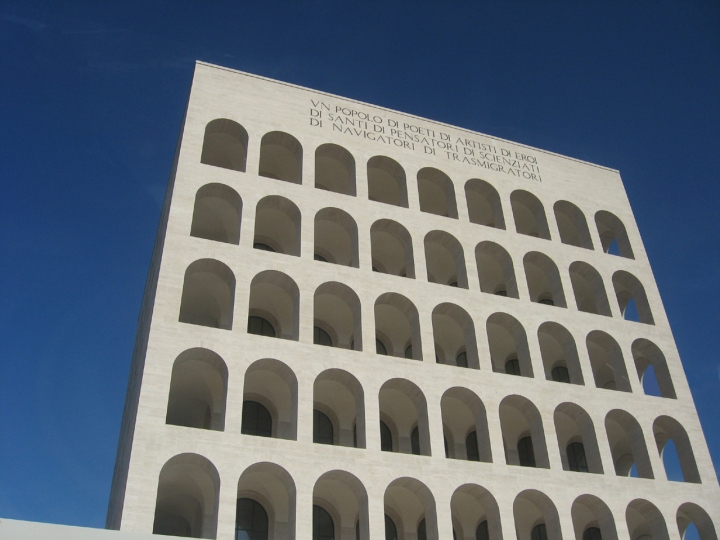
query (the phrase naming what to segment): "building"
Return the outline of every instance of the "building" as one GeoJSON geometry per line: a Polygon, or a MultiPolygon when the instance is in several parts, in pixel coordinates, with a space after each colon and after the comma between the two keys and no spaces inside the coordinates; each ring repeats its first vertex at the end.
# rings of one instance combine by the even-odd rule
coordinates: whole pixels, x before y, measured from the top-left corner
{"type": "Polygon", "coordinates": [[[683,369],[633,214],[618,171],[398,112],[198,62],[167,194],[140,317],[107,522],[108,528],[209,538],[272,539],[360,539],[679,540],[692,522],[703,540],[716,540],[720,522],[720,489],[683,369]],[[684,482],[667,481],[662,451],[674,446],[684,482]],[[644,393],[656,380],[657,396],[644,393]]]}

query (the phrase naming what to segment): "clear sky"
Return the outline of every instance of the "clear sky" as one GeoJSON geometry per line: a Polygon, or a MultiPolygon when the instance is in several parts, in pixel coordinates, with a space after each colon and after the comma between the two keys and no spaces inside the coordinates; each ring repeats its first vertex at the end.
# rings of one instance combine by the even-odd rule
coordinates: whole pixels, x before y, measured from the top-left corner
{"type": "Polygon", "coordinates": [[[139,1],[107,2],[0,0],[0,367],[0,517],[103,527],[137,319],[164,192],[196,60],[206,61],[403,111],[611,167],[620,170],[663,298],[716,467],[720,464],[720,212],[720,3],[716,1],[498,2],[341,2],[139,1]]]}

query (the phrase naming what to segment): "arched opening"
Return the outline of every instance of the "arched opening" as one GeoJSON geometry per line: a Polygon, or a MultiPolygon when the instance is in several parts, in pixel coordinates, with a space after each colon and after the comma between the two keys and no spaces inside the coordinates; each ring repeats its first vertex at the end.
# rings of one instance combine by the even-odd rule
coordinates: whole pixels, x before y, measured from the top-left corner
{"type": "Polygon", "coordinates": [[[654,321],[650,307],[644,288],[637,278],[625,271],[616,271],[612,279],[614,288],[620,311],[624,319],[633,320],[646,324],[654,325],[654,321]],[[637,315],[636,319],[630,317],[631,312],[636,310],[637,315]],[[631,304],[634,304],[635,310],[631,310],[631,304]]]}
{"type": "Polygon", "coordinates": [[[492,185],[485,181],[478,179],[471,179],[466,182],[465,187],[465,191],[470,222],[504,230],[506,227],[500,198],[497,191],[492,185]]]}
{"type": "Polygon", "coordinates": [[[637,372],[646,394],[649,394],[647,385],[650,381],[645,380],[648,373],[653,373],[657,386],[655,395],[658,395],[662,397],[676,399],[676,395],[665,357],[658,347],[653,343],[646,339],[641,338],[634,341],[632,345],[632,352],[637,372]]]}
{"type": "Polygon", "coordinates": [[[318,260],[357,268],[359,264],[358,253],[358,235],[357,226],[353,218],[345,212],[336,208],[326,208],[317,212],[315,216],[314,247],[314,258],[318,260]]]}
{"type": "Polygon", "coordinates": [[[322,474],[315,484],[313,492],[314,513],[313,518],[313,538],[321,540],[344,539],[369,540],[368,499],[366,490],[358,478],[347,472],[339,470],[335,470],[322,474]]]}
{"type": "Polygon", "coordinates": [[[246,171],[246,157],[248,145],[248,132],[239,124],[229,119],[217,119],[208,123],[205,129],[201,158],[201,163],[242,172],[246,171]]]}
{"type": "Polygon", "coordinates": [[[435,348],[436,362],[443,364],[475,369],[479,369],[479,362],[474,324],[472,320],[465,310],[453,304],[443,303],[435,307],[432,314],[432,319],[435,348]]]}
{"type": "Polygon", "coordinates": [[[519,321],[510,315],[503,313],[495,313],[488,318],[486,325],[490,355],[494,372],[529,377],[534,377],[525,330],[519,321]]]}
{"type": "Polygon", "coordinates": [[[643,478],[654,478],[643,433],[639,424],[632,415],[624,411],[616,409],[609,412],[606,416],[605,425],[616,474],[620,476],[637,476],[643,478]]]}
{"type": "Polygon", "coordinates": [[[365,448],[365,433],[364,392],[358,380],[348,372],[337,369],[330,369],[321,373],[315,380],[313,404],[314,410],[322,413],[330,422],[332,436],[327,444],[359,448],[365,448]]]}
{"type": "Polygon", "coordinates": [[[442,231],[431,231],[425,237],[424,242],[428,282],[437,283],[468,289],[468,282],[463,249],[460,243],[451,235],[442,231]]]}
{"type": "Polygon", "coordinates": [[[380,420],[391,431],[393,451],[401,453],[430,456],[431,452],[426,399],[421,390],[412,382],[402,379],[391,379],[382,386],[379,393],[380,420]]]}
{"type": "Polygon", "coordinates": [[[315,154],[315,187],[319,189],[352,196],[356,196],[356,176],[355,161],[352,155],[343,147],[333,144],[328,143],[318,147],[315,154]]]}
{"type": "Polygon", "coordinates": [[[328,282],[321,285],[316,289],[314,297],[314,327],[325,339],[320,342],[315,335],[314,343],[319,344],[353,350],[362,350],[361,307],[359,299],[354,291],[345,285],[337,282],[328,282]]]}
{"type": "Polygon", "coordinates": [[[557,406],[554,413],[554,420],[563,470],[568,471],[603,474],[603,468],[598,446],[596,434],[592,420],[585,410],[575,404],[566,402],[557,406]]]}
{"type": "Polygon", "coordinates": [[[197,191],[194,206],[190,235],[194,237],[238,245],[240,233],[240,224],[242,209],[242,200],[236,191],[223,184],[214,183],[205,185],[197,191]]]}
{"type": "Polygon", "coordinates": [[[507,465],[517,465],[527,467],[550,468],[543,425],[539,410],[527,399],[518,395],[511,395],[504,398],[500,404],[499,413],[506,460],[507,465]]]}
{"type": "Polygon", "coordinates": [[[420,209],[423,212],[456,219],[458,218],[457,207],[453,182],[446,174],[434,168],[428,167],[419,170],[417,175],[420,209]]]}
{"type": "Polygon", "coordinates": [[[719,540],[712,520],[706,511],[698,505],[689,502],[683,504],[678,508],[676,516],[677,524],[681,539],[685,540],[685,534],[690,526],[694,525],[697,531],[700,540],[719,540]]]}
{"type": "Polygon", "coordinates": [[[593,267],[583,262],[574,262],[570,265],[569,272],[577,307],[579,311],[606,316],[612,316],[602,277],[593,267]]]}
{"type": "Polygon", "coordinates": [[[412,478],[404,477],[397,479],[390,483],[385,492],[384,499],[386,522],[386,538],[392,538],[393,526],[398,539],[413,538],[420,540],[439,540],[435,500],[430,490],[421,482],[412,478]]]}
{"type": "Polygon", "coordinates": [[[612,513],[606,504],[598,498],[592,495],[585,494],[576,498],[572,505],[571,512],[575,537],[576,540],[618,540],[617,530],[612,513]]]}
{"type": "Polygon", "coordinates": [[[499,508],[495,498],[487,489],[475,484],[464,484],[456,489],[451,498],[451,511],[454,534],[457,540],[469,539],[484,540],[502,540],[503,536],[499,508]]]}
{"type": "Polygon", "coordinates": [[[515,298],[519,298],[517,285],[512,258],[504,248],[494,242],[487,241],[479,243],[476,247],[475,253],[481,292],[515,298]]]}
{"type": "Polygon", "coordinates": [[[562,534],[559,517],[555,505],[546,495],[539,491],[532,489],[528,489],[517,495],[513,504],[513,511],[516,530],[517,540],[562,540],[562,534]]]}
{"type": "Polygon", "coordinates": [[[197,454],[187,453],[174,456],[162,468],[159,477],[152,534],[214,539],[216,535],[218,506],[218,497],[220,481],[217,471],[211,462],[197,454]]]}
{"type": "Polygon", "coordinates": [[[190,264],[185,273],[181,301],[179,317],[180,322],[228,330],[232,329],[235,282],[234,273],[223,263],[213,259],[200,259],[190,264]]]}
{"type": "Polygon", "coordinates": [[[275,179],[297,184],[302,184],[302,170],[303,150],[301,145],[295,137],[280,131],[274,131],[264,135],[261,141],[259,168],[259,176],[275,179]]]}
{"type": "Polygon", "coordinates": [[[451,458],[471,461],[492,462],[492,458],[486,411],[485,406],[475,393],[464,388],[455,387],[447,390],[443,395],[441,401],[441,408],[445,439],[447,443],[447,457],[451,458]]]}
{"type": "Polygon", "coordinates": [[[226,365],[220,356],[209,350],[202,348],[194,348],[181,353],[173,363],[166,419],[166,424],[219,431],[224,431],[228,373],[226,365]]]}
{"type": "Polygon", "coordinates": [[[241,433],[248,435],[271,437],[290,440],[297,440],[297,417],[298,385],[296,376],[286,364],[274,359],[263,359],[255,362],[249,366],[245,374],[243,394],[243,407],[241,433]]]}
{"type": "Polygon", "coordinates": [[[241,540],[269,539],[278,540],[295,540],[295,523],[296,489],[293,479],[287,471],[278,465],[267,462],[259,462],[248,467],[240,476],[237,490],[236,539],[241,540]],[[262,536],[262,530],[257,536],[251,536],[247,531],[252,527],[262,528],[263,516],[258,507],[265,513],[267,521],[267,536],[262,536]],[[250,510],[258,513],[250,514],[250,510]]]}
{"type": "Polygon", "coordinates": [[[376,300],[374,309],[375,315],[376,343],[376,353],[403,358],[422,360],[422,352],[418,311],[413,303],[403,296],[395,293],[385,293],[376,300]]]}
{"type": "Polygon", "coordinates": [[[634,259],[633,253],[625,227],[621,221],[614,215],[606,211],[600,211],[595,214],[595,219],[598,232],[602,245],[603,251],[606,253],[616,254],[626,258],[634,259]]]}
{"type": "Polygon", "coordinates": [[[660,511],[651,503],[642,499],[636,499],[630,502],[626,510],[626,518],[630,540],[669,540],[669,536],[665,521],[660,511]]]}
{"type": "Polygon", "coordinates": [[[660,416],[653,422],[653,432],[659,454],[662,460],[669,480],[674,480],[673,476],[677,476],[683,481],[693,483],[702,483],[690,440],[683,426],[676,420],[668,416],[660,416]],[[666,451],[669,442],[674,443],[675,452],[672,457],[666,451]]]}
{"type": "Polygon", "coordinates": [[[405,171],[399,163],[389,157],[383,156],[374,156],[367,161],[368,196],[370,200],[401,207],[408,208],[408,197],[405,171]]]}
{"type": "Polygon", "coordinates": [[[585,216],[583,212],[575,205],[567,201],[557,201],[554,206],[554,211],[560,235],[561,242],[565,244],[593,250],[593,245],[585,216]]]}
{"type": "Polygon", "coordinates": [[[297,206],[291,200],[278,196],[267,196],[259,201],[256,208],[255,228],[253,244],[254,248],[261,250],[296,256],[300,256],[301,215],[297,206]]]}
{"type": "Polygon", "coordinates": [[[538,338],[546,379],[559,382],[584,385],[584,381],[574,338],[566,328],[554,322],[544,322],[538,329],[538,338]]]}
{"type": "Polygon", "coordinates": [[[544,239],[550,240],[551,238],[547,221],[543,205],[537,197],[526,191],[522,190],[516,190],[511,195],[511,205],[517,233],[544,239]]]}
{"type": "Polygon", "coordinates": [[[258,274],[253,278],[250,288],[248,332],[297,341],[298,337],[299,291],[297,285],[290,277],[283,273],[271,270],[267,270],[258,274]],[[268,328],[268,323],[272,328],[272,334],[268,328]],[[258,327],[262,329],[262,333],[257,331],[258,327]],[[261,318],[264,322],[257,322],[261,318]]]}
{"type": "Polygon", "coordinates": [[[587,348],[596,387],[599,388],[632,392],[622,352],[617,342],[609,335],[600,331],[591,331],[586,338],[587,348]]]}
{"type": "Polygon", "coordinates": [[[567,307],[566,301],[559,272],[556,265],[550,258],[543,254],[538,252],[529,252],[524,257],[523,262],[531,301],[534,302],[552,306],[567,307]]]}
{"type": "Polygon", "coordinates": [[[404,277],[415,278],[412,238],[406,229],[396,222],[384,218],[373,223],[370,233],[371,237],[371,250],[373,271],[404,277]]]}

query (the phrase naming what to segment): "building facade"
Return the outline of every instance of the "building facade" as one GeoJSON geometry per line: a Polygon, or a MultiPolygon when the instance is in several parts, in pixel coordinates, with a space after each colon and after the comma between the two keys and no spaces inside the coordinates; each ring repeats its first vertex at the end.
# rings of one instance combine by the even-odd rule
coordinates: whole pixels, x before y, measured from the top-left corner
{"type": "Polygon", "coordinates": [[[307,539],[680,540],[692,522],[703,540],[716,540],[720,519],[720,489],[674,340],[627,196],[617,171],[398,112],[198,62],[168,189],[140,317],[106,526],[124,531],[224,539],[307,539]],[[673,453],[682,482],[668,480],[665,466],[673,453]]]}

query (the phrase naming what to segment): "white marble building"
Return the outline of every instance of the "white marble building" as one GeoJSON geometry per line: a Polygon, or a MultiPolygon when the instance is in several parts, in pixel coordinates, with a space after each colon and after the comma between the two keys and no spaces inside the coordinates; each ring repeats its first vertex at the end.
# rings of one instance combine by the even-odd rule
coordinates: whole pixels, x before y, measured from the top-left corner
{"type": "Polygon", "coordinates": [[[108,527],[130,532],[226,539],[312,539],[680,540],[691,521],[703,540],[716,540],[720,522],[720,488],[658,290],[618,171],[379,107],[198,62],[167,193],[141,313],[107,521],[108,527]],[[675,447],[684,482],[668,480],[662,454],[668,443],[675,447]]]}

